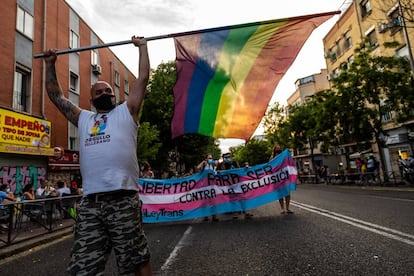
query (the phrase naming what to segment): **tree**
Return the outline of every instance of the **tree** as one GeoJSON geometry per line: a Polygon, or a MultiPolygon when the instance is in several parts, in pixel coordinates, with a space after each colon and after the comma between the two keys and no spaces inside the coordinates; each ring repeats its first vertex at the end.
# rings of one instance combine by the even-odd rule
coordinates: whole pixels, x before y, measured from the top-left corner
{"type": "Polygon", "coordinates": [[[156,126],[151,126],[149,122],[143,122],[140,126],[138,133],[137,144],[137,148],[139,161],[145,161],[143,160],[151,161],[155,161],[159,149],[161,145],[159,138],[159,132],[156,126]]]}
{"type": "Polygon", "coordinates": [[[268,142],[264,140],[250,139],[245,145],[241,145],[233,149],[232,153],[233,157],[241,166],[245,162],[249,162],[249,166],[265,163],[269,161],[269,157],[271,153],[271,149],[268,142]]]}
{"type": "MultiPolygon", "coordinates": [[[[372,140],[378,145],[383,172],[385,172],[385,164],[383,154],[381,149],[384,145],[383,137],[385,133],[383,129],[383,117],[391,111],[395,111],[395,113],[400,120],[407,120],[409,111],[413,106],[413,86],[409,63],[406,58],[390,56],[392,57],[378,56],[374,55],[372,46],[367,41],[363,41],[355,51],[356,55],[354,61],[349,68],[341,72],[339,76],[333,80],[333,89],[338,97],[338,108],[334,115],[337,121],[337,130],[336,135],[343,143],[350,142],[370,141],[372,140]]],[[[386,46],[396,46],[390,44],[386,46]]],[[[386,181],[386,174],[384,175],[386,181]]]]}
{"type": "Polygon", "coordinates": [[[159,137],[161,144],[154,163],[153,168],[160,170],[168,165],[168,154],[174,147],[171,137],[170,124],[174,108],[173,87],[176,80],[176,74],[175,65],[172,61],[168,63],[160,63],[157,68],[151,72],[151,75],[143,105],[141,119],[142,122],[147,122],[151,125],[156,127],[159,132],[159,137]]]}
{"type": "Polygon", "coordinates": [[[283,127],[286,123],[286,109],[277,102],[275,102],[267,111],[263,119],[264,134],[266,134],[266,138],[271,148],[274,144],[278,144],[284,147],[289,147],[290,131],[282,131],[288,128],[283,127]]]}

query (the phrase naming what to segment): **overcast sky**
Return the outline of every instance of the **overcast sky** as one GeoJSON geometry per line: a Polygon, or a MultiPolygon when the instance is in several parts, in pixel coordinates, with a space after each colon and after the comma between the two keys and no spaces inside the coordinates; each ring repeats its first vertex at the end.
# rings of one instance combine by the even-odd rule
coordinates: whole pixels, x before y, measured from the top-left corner
{"type": "MultiPolygon", "coordinates": [[[[341,10],[343,11],[353,0],[290,0],[286,1],[274,0],[154,0],[147,1],[126,0],[65,0],[95,32],[106,43],[128,40],[133,35],[149,37],[187,31],[282,18],[341,10]]],[[[286,100],[295,90],[294,83],[297,79],[317,73],[326,66],[324,58],[322,39],[335,22],[339,16],[335,17],[319,27],[311,36],[305,44],[296,60],[278,86],[271,102],[278,101],[282,104],[286,105],[286,100]]],[[[175,51],[172,39],[161,39],[148,42],[151,67],[155,68],[159,63],[175,60],[175,51]]],[[[110,48],[133,73],[137,74],[138,54],[137,49],[131,45],[125,45],[110,48]]],[[[223,151],[227,151],[228,147],[238,144],[244,141],[236,139],[227,139],[220,144],[223,151]]],[[[256,133],[261,133],[260,127],[256,133]]]]}

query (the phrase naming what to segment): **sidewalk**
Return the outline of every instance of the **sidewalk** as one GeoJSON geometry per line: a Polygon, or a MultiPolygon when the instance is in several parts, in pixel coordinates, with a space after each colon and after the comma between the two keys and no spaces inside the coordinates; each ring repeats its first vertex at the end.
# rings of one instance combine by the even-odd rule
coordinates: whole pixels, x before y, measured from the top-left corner
{"type": "MultiPolygon", "coordinates": [[[[0,260],[4,260],[4,259],[23,252],[40,245],[48,243],[65,236],[72,235],[73,230],[74,220],[72,219],[67,219],[62,221],[62,225],[57,229],[52,232],[45,232],[45,229],[41,227],[34,227],[29,230],[23,231],[20,232],[13,243],[8,246],[5,244],[0,244],[0,260]]],[[[5,235],[2,231],[2,237],[5,235]]]]}

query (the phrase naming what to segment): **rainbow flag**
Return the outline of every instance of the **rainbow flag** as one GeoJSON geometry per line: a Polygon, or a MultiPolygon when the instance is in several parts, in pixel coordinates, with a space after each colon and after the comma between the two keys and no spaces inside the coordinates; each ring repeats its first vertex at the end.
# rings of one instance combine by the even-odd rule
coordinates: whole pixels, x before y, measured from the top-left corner
{"type": "Polygon", "coordinates": [[[176,51],[176,62],[178,77],[174,89],[175,105],[174,114],[171,125],[173,138],[186,134],[196,133],[217,138],[239,138],[248,140],[256,129],[265,113],[277,85],[295,59],[300,50],[312,31],[338,12],[328,13],[244,24],[204,30],[174,38],[176,51]]]}

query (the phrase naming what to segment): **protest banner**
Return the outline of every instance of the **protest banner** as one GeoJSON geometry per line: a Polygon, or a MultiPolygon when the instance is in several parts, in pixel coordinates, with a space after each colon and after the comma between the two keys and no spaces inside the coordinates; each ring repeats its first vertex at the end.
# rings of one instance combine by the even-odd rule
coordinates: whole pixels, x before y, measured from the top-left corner
{"type": "Polygon", "coordinates": [[[296,189],[297,171],[295,163],[288,150],[286,150],[267,163],[245,168],[240,168],[222,171],[206,170],[188,177],[172,179],[149,179],[141,178],[138,183],[140,196],[143,204],[142,209],[143,223],[150,223],[169,222],[199,218],[216,214],[249,210],[279,199],[288,195],[291,191],[296,189]]]}

